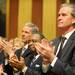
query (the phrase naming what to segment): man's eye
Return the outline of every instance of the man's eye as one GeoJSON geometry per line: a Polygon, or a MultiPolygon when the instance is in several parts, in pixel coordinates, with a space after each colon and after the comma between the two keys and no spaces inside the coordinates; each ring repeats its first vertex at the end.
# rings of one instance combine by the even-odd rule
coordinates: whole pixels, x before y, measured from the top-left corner
{"type": "Polygon", "coordinates": [[[66,16],[66,14],[62,14],[62,16],[66,16]]]}
{"type": "Polygon", "coordinates": [[[66,14],[60,14],[57,16],[66,16],[66,14]]]}
{"type": "Polygon", "coordinates": [[[60,16],[60,14],[57,15],[60,16]]]}

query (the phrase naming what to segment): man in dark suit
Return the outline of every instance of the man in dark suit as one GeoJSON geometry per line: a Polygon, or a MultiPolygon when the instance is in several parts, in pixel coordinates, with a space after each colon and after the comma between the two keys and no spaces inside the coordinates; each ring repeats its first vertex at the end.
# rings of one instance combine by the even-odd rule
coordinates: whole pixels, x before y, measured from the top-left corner
{"type": "Polygon", "coordinates": [[[31,23],[26,23],[22,30],[22,40],[24,43],[24,47],[16,51],[15,53],[19,59],[21,56],[26,60],[24,60],[26,65],[28,65],[29,62],[27,62],[29,59],[30,57],[30,61],[31,61],[34,55],[32,54],[34,53],[31,53],[28,47],[31,42],[31,37],[34,31],[35,33],[39,31],[37,26],[35,24],[31,23]]]}
{"type": "Polygon", "coordinates": [[[58,20],[58,27],[63,30],[62,36],[66,38],[62,46],[62,48],[60,48],[60,47],[62,43],[59,36],[58,38],[57,38],[51,42],[51,43],[50,45],[46,39],[43,39],[41,42],[41,44],[36,44],[36,47],[39,52],[41,55],[42,57],[43,55],[44,65],[47,67],[42,66],[43,68],[43,72],[44,72],[49,75],[75,75],[75,4],[63,4],[60,9],[58,15],[59,13],[58,20]],[[54,44],[55,48],[53,46],[54,44]],[[45,70],[46,67],[46,72],[45,70]],[[48,67],[47,65],[48,63],[48,67]]]}
{"type": "Polygon", "coordinates": [[[42,57],[38,54],[40,53],[36,52],[36,49],[34,45],[36,42],[39,42],[44,38],[46,37],[42,36],[44,35],[39,32],[33,32],[32,35],[32,42],[29,46],[29,49],[31,53],[31,55],[29,55],[28,59],[26,61],[29,68],[33,70],[37,71],[41,73],[42,67],[42,57]],[[29,61],[29,59],[30,59],[30,60],[29,61]]]}

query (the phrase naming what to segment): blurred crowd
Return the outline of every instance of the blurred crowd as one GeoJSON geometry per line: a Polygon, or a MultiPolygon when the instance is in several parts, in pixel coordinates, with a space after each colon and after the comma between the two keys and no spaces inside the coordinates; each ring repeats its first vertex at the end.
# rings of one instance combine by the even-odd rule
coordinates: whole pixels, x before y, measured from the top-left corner
{"type": "MultiPolygon", "coordinates": [[[[25,65],[30,68],[31,66],[29,65],[31,65],[34,58],[34,56],[36,56],[38,60],[39,56],[38,54],[39,54],[36,50],[34,44],[37,42],[41,42],[42,39],[45,38],[43,34],[41,32],[40,33],[38,28],[35,24],[31,23],[26,23],[23,28],[22,31],[22,38],[17,38],[19,37],[13,38],[12,38],[9,40],[5,39],[7,38],[0,37],[0,55],[1,59],[0,57],[1,71],[1,75],[3,74],[3,75],[7,74],[8,75],[19,75],[20,72],[19,69],[16,68],[16,66],[18,67],[17,65],[18,64],[20,68],[21,64],[20,66],[21,62],[23,66],[25,65]],[[15,66],[15,63],[13,62],[17,62],[17,63],[15,66]],[[13,59],[15,60],[12,60],[13,59]]],[[[39,69],[35,68],[37,69],[33,68],[34,69],[38,71],[39,70],[40,72],[41,68],[40,70],[41,66],[39,69]]],[[[35,63],[37,64],[38,67],[39,65],[39,64],[35,63]]],[[[39,63],[41,64],[43,62],[39,63]]]]}

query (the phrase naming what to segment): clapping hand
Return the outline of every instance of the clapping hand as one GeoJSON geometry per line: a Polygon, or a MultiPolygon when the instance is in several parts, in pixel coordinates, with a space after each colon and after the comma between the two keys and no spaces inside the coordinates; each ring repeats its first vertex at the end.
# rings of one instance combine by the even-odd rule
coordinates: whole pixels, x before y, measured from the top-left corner
{"type": "Polygon", "coordinates": [[[54,57],[55,57],[54,52],[55,47],[53,45],[49,44],[48,40],[44,39],[40,42],[42,43],[36,43],[35,45],[36,49],[43,58],[43,61],[46,63],[51,63],[53,61],[54,57]]]}
{"type": "Polygon", "coordinates": [[[14,68],[19,69],[17,70],[22,70],[23,68],[24,66],[25,68],[25,64],[23,56],[22,58],[21,56],[19,60],[16,56],[14,56],[10,58],[9,61],[10,65],[14,68]]]}
{"type": "Polygon", "coordinates": [[[12,48],[8,42],[4,40],[0,37],[0,44],[5,52],[10,56],[8,57],[12,57],[14,54],[14,50],[13,52],[12,48]]]}

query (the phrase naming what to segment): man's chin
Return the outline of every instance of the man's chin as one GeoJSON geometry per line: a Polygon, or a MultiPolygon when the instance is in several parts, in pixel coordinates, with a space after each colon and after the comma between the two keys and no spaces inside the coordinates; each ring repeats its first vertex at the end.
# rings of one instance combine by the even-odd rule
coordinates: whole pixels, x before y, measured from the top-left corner
{"type": "Polygon", "coordinates": [[[62,29],[66,27],[64,26],[58,26],[59,29],[63,28],[62,29]]]}

